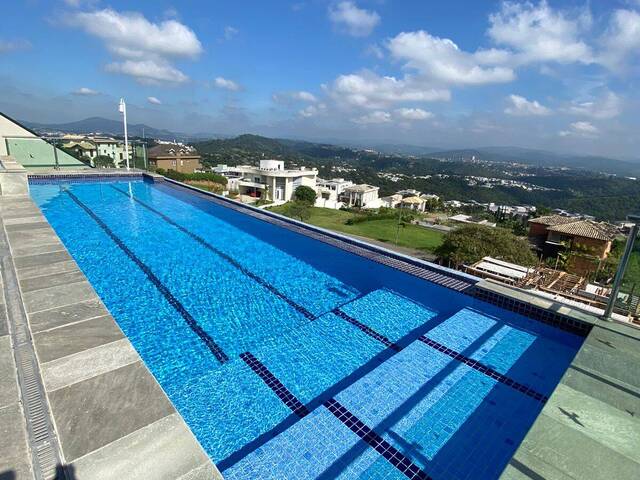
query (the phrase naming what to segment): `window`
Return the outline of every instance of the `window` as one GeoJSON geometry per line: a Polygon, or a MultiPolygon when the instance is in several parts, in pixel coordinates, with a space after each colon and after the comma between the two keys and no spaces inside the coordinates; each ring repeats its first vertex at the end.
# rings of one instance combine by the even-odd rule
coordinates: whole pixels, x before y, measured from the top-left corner
{"type": "Polygon", "coordinates": [[[175,167],[177,163],[176,160],[172,160],[171,163],[173,167],[175,167]]]}

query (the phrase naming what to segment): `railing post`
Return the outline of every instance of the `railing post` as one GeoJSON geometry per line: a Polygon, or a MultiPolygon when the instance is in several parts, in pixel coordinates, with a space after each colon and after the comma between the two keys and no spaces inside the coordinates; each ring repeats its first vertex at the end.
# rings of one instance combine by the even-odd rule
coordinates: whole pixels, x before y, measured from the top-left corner
{"type": "Polygon", "coordinates": [[[606,320],[611,320],[611,318],[615,304],[621,285],[638,233],[640,225],[639,223],[637,223],[640,218],[636,218],[628,217],[636,222],[632,228],[626,243],[625,250],[618,266],[611,291],[610,297],[603,317],[606,320]]]}
{"type": "Polygon", "coordinates": [[[52,143],[52,146],[54,154],[54,160],[55,164],[54,165],[54,169],[59,170],[59,162],[57,153],[57,149],[55,145],[55,144],[52,143]]]}

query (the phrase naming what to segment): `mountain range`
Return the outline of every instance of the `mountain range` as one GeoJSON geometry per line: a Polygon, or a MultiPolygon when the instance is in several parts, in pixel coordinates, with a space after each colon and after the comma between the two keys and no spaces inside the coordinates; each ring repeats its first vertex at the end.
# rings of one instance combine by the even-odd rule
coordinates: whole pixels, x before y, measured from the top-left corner
{"type": "MultiPolygon", "coordinates": [[[[562,154],[548,151],[508,146],[495,146],[466,149],[443,150],[438,148],[412,145],[377,144],[347,144],[346,142],[324,143],[284,139],[276,139],[247,134],[232,138],[222,135],[200,133],[196,134],[179,133],[142,124],[128,124],[128,134],[133,137],[145,137],[164,140],[174,140],[193,143],[198,142],[198,148],[207,151],[229,148],[257,151],[266,155],[270,154],[311,156],[323,158],[340,157],[355,149],[368,149],[387,154],[424,157],[456,161],[468,161],[472,159],[505,163],[518,163],[546,167],[563,167],[588,170],[626,176],[640,176],[640,162],[633,162],[598,156],[562,154]]],[[[97,133],[120,136],[124,133],[121,121],[97,117],[92,117],[83,120],[60,124],[45,124],[26,121],[21,122],[39,133],[61,132],[66,133],[97,133]]]]}

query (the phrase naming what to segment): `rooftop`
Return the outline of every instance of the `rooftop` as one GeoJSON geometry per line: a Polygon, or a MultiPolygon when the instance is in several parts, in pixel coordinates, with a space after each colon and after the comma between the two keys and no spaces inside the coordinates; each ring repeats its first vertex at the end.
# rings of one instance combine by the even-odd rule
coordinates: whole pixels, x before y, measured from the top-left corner
{"type": "Polygon", "coordinates": [[[603,222],[601,223],[589,220],[579,220],[562,224],[558,224],[550,227],[548,230],[554,232],[605,241],[610,241],[614,239],[618,233],[616,228],[609,224],[603,222]]]}

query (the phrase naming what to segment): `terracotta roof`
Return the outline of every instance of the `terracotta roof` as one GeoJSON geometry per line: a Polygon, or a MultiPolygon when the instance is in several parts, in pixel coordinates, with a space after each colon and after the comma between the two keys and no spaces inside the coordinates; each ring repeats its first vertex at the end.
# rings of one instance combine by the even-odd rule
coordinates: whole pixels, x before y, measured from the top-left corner
{"type": "Polygon", "coordinates": [[[605,241],[610,241],[614,239],[617,233],[616,229],[612,225],[605,223],[600,223],[588,220],[580,220],[560,225],[553,226],[547,229],[550,231],[564,234],[577,236],[605,241]]]}
{"type": "Polygon", "coordinates": [[[402,203],[413,204],[421,204],[425,202],[425,200],[420,198],[421,197],[413,196],[411,197],[403,198],[402,203]]]}
{"type": "Polygon", "coordinates": [[[546,215],[548,216],[543,216],[527,220],[530,223],[535,223],[544,225],[549,226],[561,225],[565,224],[572,223],[579,221],[578,219],[559,215],[546,215]]]}

